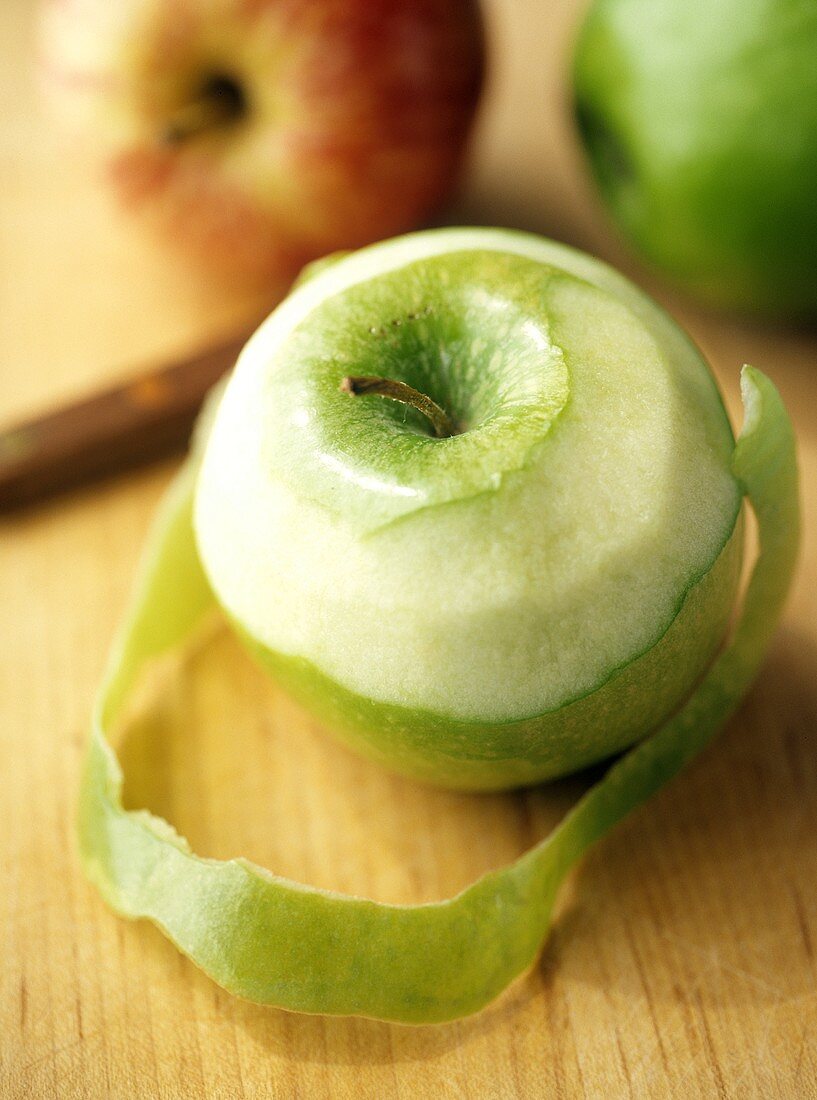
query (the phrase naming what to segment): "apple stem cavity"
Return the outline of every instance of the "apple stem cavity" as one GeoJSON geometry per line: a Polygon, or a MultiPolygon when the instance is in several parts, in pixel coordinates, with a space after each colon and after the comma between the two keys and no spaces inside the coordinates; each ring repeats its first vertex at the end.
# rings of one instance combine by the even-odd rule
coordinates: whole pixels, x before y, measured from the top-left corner
{"type": "Polygon", "coordinates": [[[161,135],[162,144],[177,146],[196,136],[227,126],[237,121],[247,112],[246,98],[241,86],[235,78],[224,75],[214,75],[203,83],[194,97],[174,111],[165,125],[161,135]]]}
{"type": "Polygon", "coordinates": [[[434,436],[438,438],[446,438],[459,434],[457,426],[444,410],[432,399],[404,382],[377,376],[347,376],[341,382],[340,391],[353,396],[373,395],[400,402],[416,409],[427,418],[433,429],[434,436]]]}

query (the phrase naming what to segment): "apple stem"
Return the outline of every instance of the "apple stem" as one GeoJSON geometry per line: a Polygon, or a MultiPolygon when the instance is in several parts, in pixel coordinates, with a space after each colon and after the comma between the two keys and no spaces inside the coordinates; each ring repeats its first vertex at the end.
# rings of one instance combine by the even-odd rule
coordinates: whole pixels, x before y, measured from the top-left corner
{"type": "Polygon", "coordinates": [[[237,120],[245,111],[244,97],[238,82],[226,77],[214,77],[203,85],[197,96],[177,109],[167,121],[161,135],[163,143],[169,145],[178,145],[197,135],[226,125],[237,120]]]}
{"type": "Polygon", "coordinates": [[[458,434],[458,430],[454,422],[442,408],[431,398],[403,382],[376,376],[346,376],[340,384],[340,391],[354,396],[373,395],[400,402],[416,409],[428,419],[437,438],[446,438],[458,434]]]}

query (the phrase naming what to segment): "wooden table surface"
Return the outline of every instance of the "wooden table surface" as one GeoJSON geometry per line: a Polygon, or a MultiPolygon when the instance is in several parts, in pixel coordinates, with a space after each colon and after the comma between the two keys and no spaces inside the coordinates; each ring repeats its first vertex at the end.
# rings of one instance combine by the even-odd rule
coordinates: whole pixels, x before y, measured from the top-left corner
{"type": "MultiPolygon", "coordinates": [[[[564,71],[578,8],[569,0],[494,0],[488,8],[495,64],[464,194],[451,218],[532,228],[598,252],[647,284],[690,329],[711,358],[735,414],[740,364],[750,360],[775,378],[798,423],[804,481],[806,539],[799,579],[771,657],[735,721],[694,766],[596,849],[571,881],[554,934],[535,968],[485,1012],[464,1022],[423,1029],[288,1014],[234,1000],[196,970],[151,925],[126,923],[110,913],[79,872],[72,818],[89,709],[151,513],[171,472],[170,464],[66,499],[0,526],[0,1093],[3,1097],[240,1098],[764,1097],[817,1097],[817,411],[817,337],[754,327],[704,313],[655,284],[614,243],[583,173],[565,109],[564,71]]],[[[336,746],[263,679],[223,630],[188,660],[128,731],[122,748],[129,801],[167,816],[204,855],[244,855],[302,880],[397,902],[441,898],[529,847],[576,796],[575,780],[525,794],[477,797],[436,792],[390,776],[336,746]]],[[[119,222],[104,196],[43,123],[30,77],[32,3],[5,0],[0,8],[0,418],[10,419],[129,372],[143,359],[181,350],[227,331],[259,310],[258,296],[195,273],[119,222]]]]}

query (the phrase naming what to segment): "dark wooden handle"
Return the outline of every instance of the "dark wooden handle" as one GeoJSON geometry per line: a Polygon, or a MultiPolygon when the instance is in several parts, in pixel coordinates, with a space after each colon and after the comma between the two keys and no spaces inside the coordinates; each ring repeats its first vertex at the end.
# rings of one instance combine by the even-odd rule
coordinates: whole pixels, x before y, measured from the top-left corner
{"type": "Polygon", "coordinates": [[[249,334],[187,359],[152,369],[128,383],[105,390],[83,400],[0,432],[0,512],[9,512],[108,475],[115,474],[181,450],[187,444],[194,420],[207,391],[234,363],[249,334]]]}

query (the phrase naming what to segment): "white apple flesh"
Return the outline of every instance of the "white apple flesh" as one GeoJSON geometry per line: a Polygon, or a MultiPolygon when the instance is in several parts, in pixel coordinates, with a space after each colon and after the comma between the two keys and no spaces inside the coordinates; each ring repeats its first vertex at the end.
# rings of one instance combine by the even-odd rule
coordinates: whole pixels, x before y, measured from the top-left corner
{"type": "Polygon", "coordinates": [[[132,0],[51,0],[45,9],[41,64],[53,101],[91,140],[122,203],[145,217],[169,239],[224,269],[265,275],[335,249],[350,248],[419,224],[443,201],[454,183],[478,96],[482,71],[482,34],[477,5],[469,0],[132,0]]]}
{"type": "Polygon", "coordinates": [[[243,351],[214,421],[197,485],[196,528],[200,554],[216,595],[253,649],[285,685],[354,745],[400,770],[454,787],[495,788],[528,783],[576,769],[626,747],[658,725],[690,693],[723,639],[736,592],[742,552],[741,491],[729,468],[734,440],[712,374],[694,346],[659,308],[619,275],[591,258],[535,236],[498,230],[456,229],[413,234],[361,250],[317,271],[268,318],[243,351]],[[418,412],[376,396],[352,397],[340,387],[349,374],[385,374],[425,391],[460,425],[459,434],[438,440],[418,412]]]}

